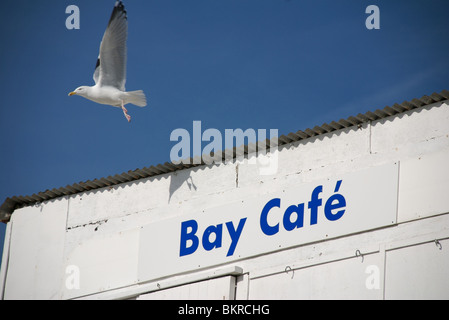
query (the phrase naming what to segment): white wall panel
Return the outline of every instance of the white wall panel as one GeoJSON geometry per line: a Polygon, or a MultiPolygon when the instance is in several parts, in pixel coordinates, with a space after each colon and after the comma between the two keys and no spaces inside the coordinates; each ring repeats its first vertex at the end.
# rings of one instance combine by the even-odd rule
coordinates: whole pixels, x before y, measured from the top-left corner
{"type": "Polygon", "coordinates": [[[449,240],[445,240],[439,240],[441,246],[437,246],[434,242],[430,242],[387,251],[386,261],[385,299],[449,299],[449,278],[448,274],[449,266],[449,240]]]}
{"type": "Polygon", "coordinates": [[[422,218],[427,216],[449,212],[449,199],[448,195],[449,185],[449,150],[447,147],[444,151],[428,154],[412,159],[401,161],[400,166],[398,209],[398,222],[422,218]]]}
{"type": "Polygon", "coordinates": [[[60,299],[60,287],[63,276],[63,256],[65,240],[65,232],[67,213],[67,198],[61,198],[57,200],[49,201],[39,205],[16,210],[11,220],[12,228],[5,293],[4,299],[60,299]]]}
{"type": "Polygon", "coordinates": [[[358,299],[382,299],[381,281],[382,259],[380,254],[364,255],[363,264],[360,257],[356,257],[327,263],[281,273],[251,280],[249,287],[249,299],[358,299]],[[377,286],[371,286],[372,282],[377,286]]]}
{"type": "Polygon", "coordinates": [[[64,299],[72,298],[100,292],[137,283],[137,256],[138,250],[139,228],[110,234],[105,234],[94,237],[80,243],[70,251],[66,253],[65,265],[64,270],[69,270],[73,267],[80,271],[78,275],[71,271],[65,274],[64,281],[61,287],[64,299]],[[66,284],[74,276],[79,277],[79,287],[66,284]]]}
{"type": "Polygon", "coordinates": [[[269,195],[249,197],[244,201],[228,204],[208,210],[200,208],[193,212],[174,219],[169,219],[143,226],[141,231],[139,255],[139,281],[146,281],[195,270],[270,252],[311,242],[334,238],[366,230],[387,226],[396,223],[398,166],[394,164],[390,164],[307,184],[299,184],[292,188],[280,191],[269,195]],[[320,206],[315,208],[315,215],[308,208],[309,200],[317,195],[317,189],[320,193],[320,206]],[[333,202],[338,194],[344,206],[332,212],[323,208],[333,202]],[[302,210],[291,215],[285,215],[289,208],[295,208],[300,202],[302,210]],[[278,205],[264,209],[273,200],[279,201],[278,205]],[[372,194],[377,194],[378,199],[373,199],[372,194]],[[155,256],[160,257],[157,261],[152,261],[155,256]],[[297,222],[291,223],[292,216],[297,222]],[[337,218],[330,216],[336,214],[337,218]]]}

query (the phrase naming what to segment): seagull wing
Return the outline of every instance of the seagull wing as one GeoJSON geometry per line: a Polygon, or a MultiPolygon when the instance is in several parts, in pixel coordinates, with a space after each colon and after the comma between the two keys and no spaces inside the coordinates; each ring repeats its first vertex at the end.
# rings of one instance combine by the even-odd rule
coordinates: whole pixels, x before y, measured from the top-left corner
{"type": "Polygon", "coordinates": [[[117,88],[122,91],[125,91],[126,75],[126,50],[127,30],[128,28],[126,11],[122,2],[121,1],[117,1],[112,12],[108,25],[101,42],[99,56],[97,60],[95,71],[93,76],[95,83],[101,86],[111,86],[117,88]]]}

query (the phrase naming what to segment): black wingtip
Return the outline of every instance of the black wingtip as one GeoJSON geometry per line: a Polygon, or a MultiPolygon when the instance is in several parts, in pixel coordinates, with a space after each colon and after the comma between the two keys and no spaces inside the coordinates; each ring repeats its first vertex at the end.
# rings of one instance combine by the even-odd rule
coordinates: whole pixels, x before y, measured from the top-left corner
{"type": "Polygon", "coordinates": [[[127,11],[126,11],[122,1],[119,0],[117,1],[116,2],[110,18],[108,25],[117,17],[123,15],[126,20],[127,18],[127,11]]]}
{"type": "Polygon", "coordinates": [[[119,7],[124,8],[123,2],[121,0],[117,0],[115,4],[115,7],[119,7]]]}

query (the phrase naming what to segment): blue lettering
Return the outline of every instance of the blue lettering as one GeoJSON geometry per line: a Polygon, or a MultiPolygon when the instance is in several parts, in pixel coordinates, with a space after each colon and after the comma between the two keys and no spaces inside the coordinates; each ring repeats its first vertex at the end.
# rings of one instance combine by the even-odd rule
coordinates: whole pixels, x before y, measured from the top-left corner
{"type": "Polygon", "coordinates": [[[318,195],[322,192],[323,188],[322,186],[317,186],[312,192],[311,199],[308,203],[308,207],[310,210],[310,225],[312,225],[317,224],[318,208],[318,207],[322,205],[322,200],[318,198],[318,195]]]}
{"type": "Polygon", "coordinates": [[[344,197],[340,194],[334,194],[327,200],[324,209],[325,215],[328,220],[333,221],[337,220],[341,218],[345,212],[345,210],[341,210],[333,214],[332,211],[335,210],[343,208],[346,206],[346,202],[344,197]]]}
{"type": "MultiPolygon", "coordinates": [[[[314,225],[318,223],[318,212],[325,202],[323,210],[325,218],[329,221],[335,221],[340,219],[345,214],[347,202],[344,196],[339,191],[342,184],[342,180],[338,180],[333,193],[327,200],[319,197],[323,190],[323,185],[316,186],[311,193],[310,199],[307,203],[308,209],[310,209],[310,225],[314,225]]],[[[197,236],[198,228],[198,224],[196,220],[192,219],[181,223],[180,246],[179,256],[184,256],[192,254],[198,249],[200,241],[199,236],[197,236]]],[[[283,227],[286,231],[290,231],[304,227],[305,202],[288,206],[283,213],[282,220],[283,227]]],[[[223,224],[209,225],[202,234],[201,241],[203,248],[207,251],[222,247],[223,235],[223,224]]],[[[279,222],[270,224],[268,222],[268,215],[273,208],[281,208],[281,198],[273,198],[266,203],[261,212],[260,219],[260,226],[261,230],[265,235],[270,236],[277,234],[279,231],[279,222]]],[[[226,222],[226,226],[231,242],[226,255],[228,257],[233,255],[243,231],[247,218],[241,218],[236,229],[232,221],[226,222]]],[[[279,219],[281,217],[276,215],[272,216],[279,219]]]]}
{"type": "Polygon", "coordinates": [[[303,227],[304,213],[304,203],[302,203],[298,205],[299,206],[293,205],[289,206],[286,210],[284,214],[283,221],[284,228],[288,231],[290,231],[296,228],[300,228],[303,227]],[[291,217],[292,213],[296,213],[296,219],[295,221],[291,221],[291,217]]]}
{"type": "Polygon", "coordinates": [[[202,243],[205,250],[209,251],[213,249],[214,248],[220,248],[222,245],[222,224],[220,224],[216,226],[209,226],[205,231],[202,238],[202,243]],[[209,238],[212,233],[216,234],[215,235],[215,239],[214,242],[209,242],[210,238],[209,238]]]}
{"type": "Polygon", "coordinates": [[[260,218],[260,225],[263,232],[265,234],[270,236],[276,234],[279,230],[279,223],[274,226],[270,226],[268,223],[267,219],[269,211],[274,207],[280,207],[280,202],[282,201],[278,198],[274,198],[267,203],[262,210],[262,212],[260,218]]]}
{"type": "MultiPolygon", "coordinates": [[[[325,215],[328,220],[333,221],[337,220],[341,218],[345,212],[345,210],[341,210],[335,213],[332,213],[333,210],[341,209],[345,207],[346,207],[346,201],[343,195],[339,194],[334,194],[327,200],[324,209],[325,215]]],[[[336,185],[334,192],[338,192],[342,182],[342,180],[339,180],[336,185]]]]}
{"type": "MultiPolygon", "coordinates": [[[[345,197],[341,194],[337,193],[342,185],[342,180],[338,180],[336,184],[333,195],[328,198],[324,206],[324,215],[328,221],[335,221],[341,218],[345,214],[346,202],[345,197]]],[[[301,203],[297,205],[291,205],[285,209],[283,216],[283,226],[286,231],[291,231],[304,226],[304,217],[305,203],[301,203]]],[[[279,223],[272,225],[268,224],[268,214],[273,207],[281,208],[281,198],[274,198],[266,203],[261,212],[260,219],[260,227],[263,233],[269,236],[277,234],[279,231],[279,223]]],[[[318,223],[318,213],[319,209],[323,204],[323,199],[320,198],[320,195],[323,191],[323,186],[319,185],[313,189],[310,197],[310,201],[307,203],[310,210],[310,225],[314,225],[318,223]]]]}
{"type": "Polygon", "coordinates": [[[198,225],[196,221],[194,220],[189,220],[181,223],[181,229],[180,252],[180,256],[183,256],[188,255],[194,253],[197,249],[199,244],[199,240],[197,236],[195,235],[198,229],[198,225]],[[187,241],[191,240],[192,244],[188,247],[187,246],[187,241]],[[190,231],[187,230],[190,228],[190,231]]]}
{"type": "MultiPolygon", "coordinates": [[[[181,223],[180,250],[180,256],[190,255],[198,249],[199,243],[199,239],[196,234],[198,230],[198,223],[194,220],[189,220],[181,223]]],[[[202,245],[205,250],[209,251],[213,249],[222,247],[223,231],[223,224],[207,226],[202,236],[202,245]],[[212,233],[214,237],[211,242],[212,233]]],[[[232,221],[227,222],[226,225],[231,241],[231,243],[226,256],[232,256],[235,250],[243,230],[247,218],[242,218],[239,223],[236,229],[235,228],[232,221]]]]}
{"type": "Polygon", "coordinates": [[[234,228],[232,221],[226,223],[226,226],[228,230],[229,234],[231,238],[231,244],[227,254],[227,256],[231,256],[233,255],[239,239],[243,230],[244,225],[247,219],[248,218],[242,218],[239,223],[239,224],[236,231],[234,228]]]}

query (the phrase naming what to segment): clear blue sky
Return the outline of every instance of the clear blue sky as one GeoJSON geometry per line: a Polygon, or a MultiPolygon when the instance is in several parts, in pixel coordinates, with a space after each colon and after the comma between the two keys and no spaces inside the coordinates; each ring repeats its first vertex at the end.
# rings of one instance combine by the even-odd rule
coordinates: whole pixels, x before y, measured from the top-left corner
{"type": "MultiPolygon", "coordinates": [[[[223,133],[226,128],[278,129],[283,134],[347,117],[449,88],[449,2],[445,0],[398,0],[378,1],[347,0],[331,1],[301,0],[169,0],[124,1],[129,21],[127,90],[144,89],[149,104],[146,108],[128,107],[133,122],[127,123],[120,109],[96,104],[77,96],[68,97],[67,93],[80,85],[93,85],[92,77],[101,39],[116,0],[55,0],[49,1],[16,0],[3,3],[0,13],[0,34],[2,41],[0,52],[0,177],[0,203],[9,196],[30,194],[90,179],[98,178],[168,161],[173,142],[168,138],[175,128],[184,128],[191,131],[193,120],[201,120],[203,128],[217,128],[223,133]],[[65,8],[73,3],[80,8],[80,30],[67,30],[65,8]],[[367,30],[365,9],[372,3],[380,8],[380,30],[367,30]]],[[[0,240],[4,235],[5,225],[0,223],[0,240]]]]}

